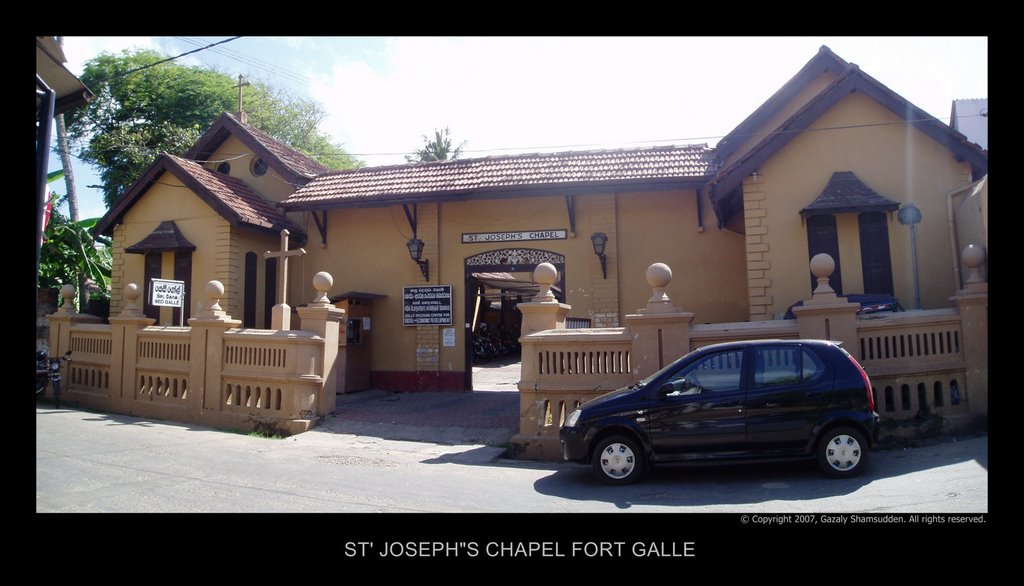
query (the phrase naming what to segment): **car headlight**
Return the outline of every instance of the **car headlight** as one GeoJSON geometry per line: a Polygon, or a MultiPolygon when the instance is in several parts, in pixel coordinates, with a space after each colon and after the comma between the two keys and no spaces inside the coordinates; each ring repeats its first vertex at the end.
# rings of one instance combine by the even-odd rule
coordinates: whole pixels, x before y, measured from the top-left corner
{"type": "Polygon", "coordinates": [[[563,427],[575,427],[579,419],[581,414],[581,410],[577,408],[571,412],[565,420],[563,427]]]}

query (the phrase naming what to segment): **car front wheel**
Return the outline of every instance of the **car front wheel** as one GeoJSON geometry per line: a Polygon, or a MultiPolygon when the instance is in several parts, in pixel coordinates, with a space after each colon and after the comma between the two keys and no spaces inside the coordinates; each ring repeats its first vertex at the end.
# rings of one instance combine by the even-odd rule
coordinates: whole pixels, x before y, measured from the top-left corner
{"type": "Polygon", "coordinates": [[[862,433],[851,427],[837,427],[827,431],[822,437],[818,449],[818,461],[821,468],[827,475],[837,478],[845,478],[858,475],[863,472],[866,467],[869,457],[869,446],[862,433]]]}
{"type": "Polygon", "coordinates": [[[614,435],[601,439],[595,447],[593,458],[593,466],[596,473],[603,482],[614,485],[624,485],[633,483],[641,476],[644,470],[644,456],[639,442],[629,437],[621,435],[614,435]]]}

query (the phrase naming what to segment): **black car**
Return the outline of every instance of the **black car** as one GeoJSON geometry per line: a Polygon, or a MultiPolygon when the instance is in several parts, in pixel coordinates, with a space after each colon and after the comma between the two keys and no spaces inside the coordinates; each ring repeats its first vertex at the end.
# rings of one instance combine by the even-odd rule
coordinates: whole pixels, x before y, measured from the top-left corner
{"type": "Polygon", "coordinates": [[[816,458],[823,472],[834,477],[849,477],[861,473],[868,463],[870,446],[877,441],[878,419],[868,377],[859,363],[836,342],[815,340],[767,340],[716,344],[696,350],[630,387],[601,396],[570,413],[560,431],[562,454],[567,461],[591,462],[596,474],[609,484],[632,484],[650,464],[816,458]]]}

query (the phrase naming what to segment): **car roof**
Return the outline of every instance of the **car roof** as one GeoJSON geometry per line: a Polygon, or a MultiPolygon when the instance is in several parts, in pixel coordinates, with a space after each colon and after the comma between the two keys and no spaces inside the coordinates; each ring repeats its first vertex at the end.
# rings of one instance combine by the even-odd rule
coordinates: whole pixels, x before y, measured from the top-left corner
{"type": "Polygon", "coordinates": [[[749,346],[778,345],[793,345],[800,344],[841,346],[843,341],[835,340],[811,339],[757,339],[755,340],[745,340],[717,343],[698,347],[697,350],[713,350],[744,347],[749,346]]]}

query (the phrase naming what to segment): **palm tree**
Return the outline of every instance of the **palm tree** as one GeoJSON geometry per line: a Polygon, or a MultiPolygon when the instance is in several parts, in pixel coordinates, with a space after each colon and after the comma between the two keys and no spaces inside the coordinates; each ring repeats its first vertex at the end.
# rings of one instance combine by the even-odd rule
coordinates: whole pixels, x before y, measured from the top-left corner
{"type": "Polygon", "coordinates": [[[435,130],[435,139],[431,141],[425,135],[422,137],[424,142],[424,147],[419,150],[412,155],[406,155],[407,162],[412,163],[420,163],[438,161],[453,160],[460,157],[465,141],[453,149],[450,135],[450,131],[447,127],[442,131],[435,130]]]}

